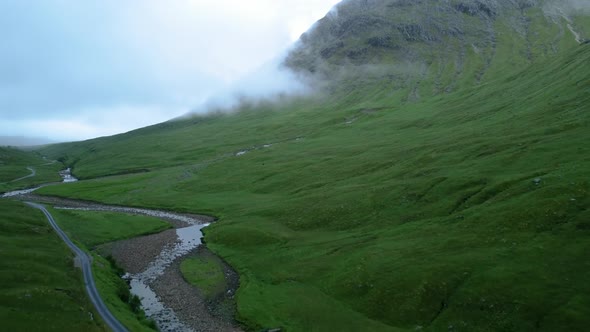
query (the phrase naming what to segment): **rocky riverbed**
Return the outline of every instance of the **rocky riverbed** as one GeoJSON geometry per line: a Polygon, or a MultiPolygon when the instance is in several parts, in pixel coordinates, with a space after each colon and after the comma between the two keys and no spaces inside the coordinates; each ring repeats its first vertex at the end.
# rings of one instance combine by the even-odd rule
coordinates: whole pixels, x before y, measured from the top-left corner
{"type": "Polygon", "coordinates": [[[115,259],[118,265],[122,267],[127,273],[136,274],[146,270],[149,264],[156,259],[161,252],[166,248],[173,247],[178,238],[175,229],[171,229],[159,233],[105,244],[98,247],[98,251],[104,256],[112,255],[115,259]]]}
{"type": "MultiPolygon", "coordinates": [[[[206,301],[200,292],[185,281],[180,271],[180,260],[176,260],[165,272],[161,277],[157,279],[151,284],[154,290],[160,297],[162,302],[166,303],[168,307],[175,311],[180,320],[187,323],[193,330],[206,332],[225,331],[241,331],[232,322],[233,318],[222,315],[219,315],[215,312],[211,312],[210,302],[206,301]],[[175,287],[170,287],[170,285],[175,285],[175,287]]],[[[235,290],[229,289],[229,293],[235,292],[235,290]]]]}

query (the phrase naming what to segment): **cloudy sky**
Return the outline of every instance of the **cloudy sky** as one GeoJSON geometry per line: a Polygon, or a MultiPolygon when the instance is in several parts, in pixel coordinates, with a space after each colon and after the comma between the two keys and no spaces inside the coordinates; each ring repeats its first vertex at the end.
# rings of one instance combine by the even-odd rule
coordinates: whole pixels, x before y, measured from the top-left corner
{"type": "MultiPolygon", "coordinates": [[[[77,140],[113,134],[164,121],[198,108],[213,96],[227,93],[228,88],[262,66],[277,59],[306,30],[316,21],[325,15],[337,0],[85,0],[0,0],[0,136],[30,136],[47,138],[56,141],[77,140]]],[[[260,83],[255,93],[263,93],[266,83],[260,83]]]]}

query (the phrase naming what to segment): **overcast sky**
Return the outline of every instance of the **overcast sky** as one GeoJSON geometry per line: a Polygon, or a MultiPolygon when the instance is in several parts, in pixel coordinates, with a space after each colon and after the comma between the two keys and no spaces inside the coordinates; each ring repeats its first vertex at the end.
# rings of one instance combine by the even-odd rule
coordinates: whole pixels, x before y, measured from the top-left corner
{"type": "MultiPolygon", "coordinates": [[[[306,30],[316,21],[324,16],[339,0],[83,0],[0,0],[0,136],[27,136],[42,137],[57,141],[84,139],[118,133],[164,121],[198,108],[207,99],[237,82],[246,75],[279,56],[306,30]]],[[[266,89],[265,83],[260,83],[259,92],[266,89]]]]}

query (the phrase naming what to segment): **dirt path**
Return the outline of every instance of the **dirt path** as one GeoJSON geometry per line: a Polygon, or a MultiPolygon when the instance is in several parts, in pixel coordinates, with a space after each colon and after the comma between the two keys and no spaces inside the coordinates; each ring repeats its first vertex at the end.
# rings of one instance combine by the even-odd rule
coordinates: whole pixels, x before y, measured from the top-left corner
{"type": "Polygon", "coordinates": [[[31,173],[28,175],[12,180],[11,182],[15,182],[28,178],[36,176],[36,170],[32,167],[28,166],[30,167],[26,167],[31,173]]]}

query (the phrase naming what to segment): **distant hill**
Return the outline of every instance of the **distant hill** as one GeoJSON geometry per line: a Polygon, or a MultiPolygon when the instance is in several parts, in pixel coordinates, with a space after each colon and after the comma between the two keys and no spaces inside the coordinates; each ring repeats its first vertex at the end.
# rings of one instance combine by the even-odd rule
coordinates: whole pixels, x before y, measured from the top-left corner
{"type": "Polygon", "coordinates": [[[57,142],[42,138],[29,137],[19,136],[0,136],[0,146],[28,147],[35,146],[51,144],[57,142]]]}
{"type": "Polygon", "coordinates": [[[0,146],[0,194],[7,191],[26,188],[36,185],[54,181],[59,181],[60,177],[57,172],[62,169],[60,164],[43,158],[36,153],[17,148],[0,146]],[[27,177],[31,174],[35,175],[27,177]]]}

